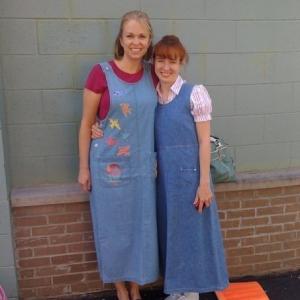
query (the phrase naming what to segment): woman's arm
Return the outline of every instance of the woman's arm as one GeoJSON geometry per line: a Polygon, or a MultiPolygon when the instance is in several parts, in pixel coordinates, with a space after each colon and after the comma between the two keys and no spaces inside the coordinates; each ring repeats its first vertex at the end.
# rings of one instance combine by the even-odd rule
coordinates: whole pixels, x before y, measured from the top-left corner
{"type": "Polygon", "coordinates": [[[98,109],[100,101],[101,95],[93,92],[87,89],[84,89],[83,96],[83,110],[80,128],[79,133],[79,170],[78,181],[81,185],[82,189],[85,191],[89,191],[91,188],[90,172],[89,163],[89,154],[91,135],[91,127],[95,122],[98,109]]]}
{"type": "Polygon", "coordinates": [[[202,211],[204,207],[209,207],[212,199],[212,194],[210,186],[210,121],[205,121],[201,122],[196,122],[196,128],[199,146],[199,150],[200,176],[200,180],[199,185],[195,199],[194,205],[196,206],[199,212],[203,212],[202,211]]]}

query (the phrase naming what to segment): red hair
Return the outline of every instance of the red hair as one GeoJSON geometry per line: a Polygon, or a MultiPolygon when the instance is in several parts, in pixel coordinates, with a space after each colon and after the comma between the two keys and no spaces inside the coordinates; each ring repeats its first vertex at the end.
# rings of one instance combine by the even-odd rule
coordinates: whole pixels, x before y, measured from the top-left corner
{"type": "Polygon", "coordinates": [[[167,35],[163,37],[162,37],[160,41],[159,41],[155,44],[153,54],[153,58],[158,57],[172,59],[177,59],[179,58],[180,63],[187,62],[188,60],[188,56],[187,52],[185,48],[177,36],[173,35],[167,35]]]}

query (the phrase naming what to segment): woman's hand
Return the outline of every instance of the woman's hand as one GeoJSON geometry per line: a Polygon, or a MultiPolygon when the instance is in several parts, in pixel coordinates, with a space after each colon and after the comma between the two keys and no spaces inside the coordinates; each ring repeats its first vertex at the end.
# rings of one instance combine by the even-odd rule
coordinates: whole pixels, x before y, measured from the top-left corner
{"type": "Polygon", "coordinates": [[[210,187],[210,183],[200,183],[199,187],[198,187],[195,199],[193,204],[200,214],[202,212],[205,207],[209,207],[211,203],[212,199],[212,192],[210,187]]]}
{"type": "Polygon", "coordinates": [[[99,123],[97,122],[93,124],[91,131],[92,132],[91,137],[93,139],[102,138],[103,136],[103,130],[99,127],[99,123]]]}
{"type": "Polygon", "coordinates": [[[89,168],[80,168],[78,178],[78,183],[80,184],[83,191],[88,192],[91,190],[91,181],[89,168]]]}

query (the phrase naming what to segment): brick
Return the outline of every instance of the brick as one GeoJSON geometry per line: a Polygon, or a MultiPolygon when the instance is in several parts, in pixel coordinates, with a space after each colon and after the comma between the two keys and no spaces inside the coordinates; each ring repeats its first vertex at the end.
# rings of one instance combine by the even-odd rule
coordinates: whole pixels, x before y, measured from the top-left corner
{"type": "Polygon", "coordinates": [[[239,247],[241,246],[241,240],[239,239],[225,239],[223,242],[225,248],[227,249],[239,247]]]}
{"type": "Polygon", "coordinates": [[[65,226],[63,225],[50,225],[52,226],[48,226],[38,227],[32,228],[32,235],[35,236],[47,236],[55,234],[60,234],[65,233],[65,226]]]}
{"type": "Polygon", "coordinates": [[[21,289],[24,288],[32,288],[36,287],[45,286],[51,285],[51,277],[48,277],[44,278],[40,278],[28,279],[24,279],[21,281],[19,281],[19,286],[21,289]]]}
{"type": "Polygon", "coordinates": [[[288,267],[290,271],[292,269],[296,270],[299,269],[300,265],[300,257],[298,257],[296,258],[290,259],[282,261],[282,266],[284,267],[288,267]]]}
{"type": "Polygon", "coordinates": [[[71,292],[72,291],[70,286],[66,284],[62,285],[60,285],[50,286],[38,288],[37,287],[36,292],[37,296],[41,298],[54,296],[56,298],[61,295],[62,296],[70,294],[71,292]]]}
{"type": "Polygon", "coordinates": [[[71,204],[67,204],[66,207],[66,211],[69,212],[83,212],[88,211],[90,210],[89,203],[73,203],[71,204]]]}
{"type": "Polygon", "coordinates": [[[293,241],[286,241],[283,243],[284,249],[299,249],[300,247],[300,240],[295,240],[293,241]]]}
{"type": "Polygon", "coordinates": [[[53,255],[66,253],[66,247],[65,245],[61,245],[59,246],[53,246],[49,247],[35,248],[34,251],[34,256],[49,256],[53,255]]]}
{"type": "Polygon", "coordinates": [[[237,210],[227,211],[227,218],[232,219],[237,218],[250,217],[254,217],[255,215],[255,209],[246,209],[242,210],[237,210]]]}
{"type": "Polygon", "coordinates": [[[250,199],[252,200],[247,200],[241,201],[241,207],[244,208],[253,208],[269,206],[269,200],[267,199],[250,199]]]}
{"type": "Polygon", "coordinates": [[[19,249],[17,250],[17,254],[18,258],[23,258],[32,257],[33,255],[33,250],[29,248],[27,249],[19,249]]]}
{"type": "Polygon", "coordinates": [[[242,238],[242,246],[255,245],[266,243],[270,242],[270,238],[269,235],[261,235],[263,236],[248,237],[242,238]]]}
{"type": "Polygon", "coordinates": [[[274,224],[282,223],[295,222],[296,220],[297,215],[295,214],[285,214],[287,215],[277,216],[271,216],[271,222],[274,224]]]}
{"type": "Polygon", "coordinates": [[[231,209],[239,209],[240,207],[240,201],[220,201],[222,202],[218,202],[218,208],[222,210],[231,209]]]}
{"type": "Polygon", "coordinates": [[[72,273],[83,272],[92,271],[96,271],[97,269],[97,263],[95,262],[86,262],[88,263],[75,264],[71,265],[70,268],[70,272],[72,273]]]}
{"type": "Polygon", "coordinates": [[[225,194],[225,198],[226,200],[235,201],[239,201],[244,200],[242,201],[253,199],[254,193],[252,190],[244,190],[246,191],[241,191],[235,192],[237,191],[227,192],[225,194]]]}
{"type": "Polygon", "coordinates": [[[285,207],[285,213],[290,213],[299,212],[300,210],[300,203],[295,203],[297,204],[293,204],[287,205],[285,207]]]}
{"type": "Polygon", "coordinates": [[[83,255],[81,254],[67,254],[69,255],[65,255],[59,256],[51,257],[51,260],[52,264],[57,265],[62,264],[64,265],[72,263],[77,263],[82,262],[83,258],[83,255]]]}
{"type": "Polygon", "coordinates": [[[66,226],[67,228],[67,232],[70,233],[77,232],[81,232],[92,231],[92,224],[90,223],[81,223],[79,224],[70,224],[66,226]]]}
{"type": "Polygon", "coordinates": [[[50,236],[50,243],[53,244],[64,244],[78,242],[83,240],[83,235],[80,233],[76,233],[74,234],[67,234],[54,236],[50,236]]]}
{"type": "Polygon", "coordinates": [[[85,253],[84,256],[84,260],[87,262],[91,261],[95,261],[97,260],[96,253],[94,252],[92,253],[85,253]]]}
{"type": "Polygon", "coordinates": [[[30,217],[27,217],[17,218],[14,220],[15,226],[23,226],[21,227],[28,226],[38,226],[47,224],[47,220],[46,216],[34,216],[30,217]]]}
{"type": "Polygon", "coordinates": [[[99,273],[97,272],[88,272],[90,273],[85,273],[85,279],[88,281],[96,280],[99,279],[99,273]]]}
{"type": "Polygon", "coordinates": [[[294,258],[296,253],[295,254],[295,250],[286,250],[288,251],[283,251],[275,253],[271,253],[269,254],[270,260],[279,260],[281,261],[287,258],[294,258]]]}
{"type": "Polygon", "coordinates": [[[91,213],[89,212],[85,212],[81,215],[83,215],[83,221],[87,221],[91,222],[91,213]]]}
{"type": "Polygon", "coordinates": [[[17,217],[27,216],[44,215],[49,215],[57,213],[61,213],[64,212],[64,205],[59,205],[55,204],[53,205],[31,206],[25,207],[20,207],[14,208],[14,215],[17,217]]]}
{"type": "Polygon", "coordinates": [[[232,249],[228,249],[226,252],[228,256],[238,256],[249,255],[254,254],[254,248],[252,247],[238,247],[240,248],[232,249]]]}
{"type": "Polygon", "coordinates": [[[283,188],[279,187],[275,188],[271,188],[263,189],[256,190],[255,195],[258,198],[262,197],[261,198],[273,196],[278,196],[283,194],[283,188]]]}
{"type": "Polygon", "coordinates": [[[256,245],[255,248],[255,253],[257,254],[264,253],[268,253],[276,251],[282,250],[283,246],[282,247],[282,243],[271,243],[273,244],[268,244],[256,245]]]}
{"type": "Polygon", "coordinates": [[[38,56],[30,55],[17,55],[11,56],[5,55],[3,58],[4,84],[7,89],[46,89],[73,88],[72,69],[72,58],[68,55],[42,55],[38,56]]]}
{"type": "Polygon", "coordinates": [[[242,256],[241,258],[241,262],[242,264],[246,264],[260,262],[264,262],[268,260],[268,255],[266,254],[258,254],[260,255],[256,255],[242,256]]]}
{"type": "Polygon", "coordinates": [[[77,214],[69,214],[57,215],[53,215],[48,217],[49,224],[53,224],[70,223],[82,221],[82,215],[79,213],[75,213],[77,214]]]}
{"type": "Polygon", "coordinates": [[[84,241],[94,241],[94,237],[93,232],[86,232],[88,233],[84,233],[83,236],[84,241]]]}
{"type": "Polygon", "coordinates": [[[19,276],[19,279],[33,278],[34,276],[34,274],[35,270],[33,269],[27,269],[23,270],[19,270],[18,272],[19,276]]]}
{"type": "Polygon", "coordinates": [[[84,283],[80,282],[82,283],[71,284],[71,287],[72,293],[85,293],[89,290],[88,289],[87,283],[84,283]]]}
{"type": "Polygon", "coordinates": [[[35,238],[21,239],[17,239],[16,242],[16,247],[19,248],[24,248],[41,246],[48,245],[48,238],[46,237],[37,237],[35,238]]]}
{"type": "Polygon", "coordinates": [[[51,279],[53,280],[53,284],[61,284],[59,283],[64,282],[66,284],[74,283],[75,282],[82,281],[84,277],[83,274],[73,274],[69,275],[55,276],[51,279]]]}
{"type": "Polygon", "coordinates": [[[94,242],[84,242],[86,243],[70,244],[67,246],[68,252],[90,252],[95,251],[95,247],[94,242]]]}
{"type": "Polygon", "coordinates": [[[257,208],[257,216],[269,215],[282,214],[284,211],[284,207],[282,206],[276,206],[272,207],[267,207],[261,208],[257,208]]]}
{"type": "Polygon", "coordinates": [[[234,257],[228,257],[226,258],[226,262],[228,266],[235,266],[240,264],[240,257],[236,256],[234,257]]]}
{"type": "Polygon", "coordinates": [[[253,235],[254,231],[254,229],[252,228],[245,228],[243,229],[231,229],[227,230],[226,234],[226,238],[242,237],[249,236],[253,235]]]}
{"type": "Polygon", "coordinates": [[[283,205],[292,204],[296,203],[297,199],[295,196],[285,196],[285,195],[278,198],[271,198],[270,200],[270,204],[271,206],[276,205],[285,204],[283,205]]]}
{"type": "Polygon", "coordinates": [[[300,185],[296,185],[298,186],[292,186],[284,187],[284,193],[288,195],[290,194],[294,194],[298,196],[300,193],[300,185]]]}
{"type": "Polygon", "coordinates": [[[287,232],[287,233],[271,234],[270,239],[271,242],[284,241],[291,240],[295,239],[297,235],[296,236],[296,232],[287,232]]]}
{"type": "Polygon", "coordinates": [[[15,226],[15,238],[30,237],[31,235],[31,228],[25,227],[27,228],[22,228],[20,227],[16,228],[15,226]]]}
{"type": "Polygon", "coordinates": [[[219,211],[218,214],[220,220],[222,220],[226,219],[226,213],[221,211],[219,211]]]}
{"type": "Polygon", "coordinates": [[[42,277],[45,276],[49,276],[58,275],[67,274],[70,272],[71,266],[67,265],[56,265],[58,266],[53,266],[38,268],[34,271],[36,271],[36,276],[42,277]]]}
{"type": "Polygon", "coordinates": [[[110,290],[114,288],[110,285],[104,284],[99,280],[99,278],[95,281],[91,282],[87,282],[88,290],[90,291],[94,291],[106,289],[110,289],[110,290]],[[106,288],[104,287],[109,286],[106,288]]]}
{"type": "Polygon", "coordinates": [[[34,289],[20,289],[19,292],[20,294],[20,298],[23,299],[28,299],[28,298],[30,299],[32,297],[36,297],[36,290],[34,289]]]}
{"type": "Polygon", "coordinates": [[[42,266],[46,266],[50,265],[50,258],[46,257],[42,258],[37,258],[27,259],[19,260],[18,263],[21,268],[32,268],[42,266]]]}
{"type": "Polygon", "coordinates": [[[249,274],[253,274],[254,268],[255,267],[251,264],[252,265],[233,266],[229,266],[228,269],[229,275],[230,277],[237,276],[245,275],[249,274]]]}
{"type": "Polygon", "coordinates": [[[235,228],[239,227],[240,223],[240,220],[225,220],[227,221],[222,221],[220,222],[221,226],[222,229],[231,228],[235,228]]]}
{"type": "Polygon", "coordinates": [[[260,226],[255,228],[255,234],[259,234],[272,233],[282,232],[283,228],[282,225],[270,225],[268,226],[260,226]]]}
{"type": "Polygon", "coordinates": [[[257,264],[254,265],[254,269],[256,272],[263,273],[269,273],[271,271],[280,270],[281,268],[281,262],[269,262],[265,263],[261,263],[257,264]]]}
{"type": "Polygon", "coordinates": [[[284,231],[290,231],[299,230],[300,228],[300,222],[294,222],[296,223],[292,223],[284,224],[284,231]]]}
{"type": "Polygon", "coordinates": [[[36,29],[36,25],[34,20],[21,20],[13,19],[11,20],[7,19],[0,21],[0,53],[5,54],[36,54],[37,52],[36,29]]]}
{"type": "Polygon", "coordinates": [[[244,219],[244,217],[241,221],[241,227],[245,227],[261,225],[265,225],[269,223],[269,217],[262,217],[260,218],[250,218],[244,219]]]}

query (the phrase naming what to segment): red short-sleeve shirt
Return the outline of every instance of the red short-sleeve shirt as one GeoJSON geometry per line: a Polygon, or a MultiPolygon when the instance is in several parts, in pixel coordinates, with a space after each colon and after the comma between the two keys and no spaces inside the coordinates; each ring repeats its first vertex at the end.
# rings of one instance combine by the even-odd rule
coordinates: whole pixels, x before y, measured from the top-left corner
{"type": "MultiPolygon", "coordinates": [[[[101,94],[101,99],[98,112],[98,115],[101,120],[105,119],[110,107],[110,97],[106,79],[105,75],[99,63],[93,66],[93,67],[88,76],[85,84],[85,88],[90,90],[97,94],[101,94]]],[[[133,83],[138,81],[142,78],[143,74],[143,69],[142,69],[136,73],[132,74],[127,73],[123,71],[116,65],[114,61],[109,61],[109,62],[115,74],[121,79],[129,83],[133,83]]],[[[152,67],[152,78],[155,87],[158,82],[158,80],[152,67]]]]}

